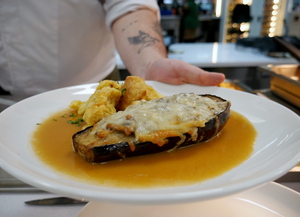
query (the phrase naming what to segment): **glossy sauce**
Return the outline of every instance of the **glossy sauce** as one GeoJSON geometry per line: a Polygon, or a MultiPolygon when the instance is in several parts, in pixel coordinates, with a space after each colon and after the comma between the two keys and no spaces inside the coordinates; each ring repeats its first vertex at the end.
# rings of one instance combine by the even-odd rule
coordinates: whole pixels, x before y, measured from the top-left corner
{"type": "Polygon", "coordinates": [[[71,119],[75,122],[78,117],[68,117],[73,116],[71,111],[67,110],[59,113],[52,116],[37,127],[32,139],[33,148],[38,157],[47,165],[55,171],[63,176],[68,176],[73,179],[88,183],[93,184],[111,187],[130,188],[169,187],[200,183],[206,180],[220,175],[240,164],[246,160],[251,155],[257,134],[252,124],[243,116],[238,113],[231,110],[231,117],[220,135],[208,142],[167,152],[130,158],[98,164],[89,163],[73,152],[71,138],[74,133],[81,130],[81,126],[77,126],[66,122],[71,119]]]}

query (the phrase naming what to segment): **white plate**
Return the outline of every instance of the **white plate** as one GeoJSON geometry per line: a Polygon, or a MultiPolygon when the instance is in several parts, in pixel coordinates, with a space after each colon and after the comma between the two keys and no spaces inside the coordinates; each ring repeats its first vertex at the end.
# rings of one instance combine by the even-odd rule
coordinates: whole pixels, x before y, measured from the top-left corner
{"type": "Polygon", "coordinates": [[[168,216],[177,217],[217,217],[215,216],[224,217],[275,217],[283,216],[294,217],[299,217],[300,209],[300,194],[290,189],[278,184],[271,182],[255,189],[247,191],[223,198],[193,203],[189,203],[168,205],[158,205],[154,206],[140,205],[127,205],[104,203],[90,202],[78,213],[77,217],[96,217],[100,216],[121,217],[164,217],[168,216]]]}
{"type": "Polygon", "coordinates": [[[42,163],[34,154],[31,148],[30,137],[37,124],[52,113],[67,107],[73,99],[86,100],[93,92],[97,84],[82,85],[55,90],[31,97],[12,106],[0,114],[0,166],[14,176],[27,183],[50,192],[76,198],[83,198],[94,201],[108,201],[134,203],[170,203],[203,200],[224,196],[242,191],[275,179],[283,175],[296,165],[300,159],[300,117],[286,108],[270,100],[247,93],[219,87],[202,87],[188,84],[179,86],[165,84],[157,82],[147,82],[164,95],[182,92],[194,92],[198,94],[204,93],[215,94],[232,102],[232,109],[247,117],[253,124],[258,132],[257,138],[253,153],[250,158],[240,165],[220,176],[202,183],[183,187],[179,187],[156,189],[126,189],[110,188],[92,185],[72,180],[57,174],[42,163]]]}

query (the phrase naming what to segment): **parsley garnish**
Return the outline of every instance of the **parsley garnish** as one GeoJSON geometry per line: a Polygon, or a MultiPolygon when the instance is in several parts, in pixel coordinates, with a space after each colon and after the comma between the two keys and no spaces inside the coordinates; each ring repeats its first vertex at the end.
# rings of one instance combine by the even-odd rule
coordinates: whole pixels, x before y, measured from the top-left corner
{"type": "Polygon", "coordinates": [[[67,123],[74,124],[78,124],[76,125],[79,126],[81,125],[77,125],[83,122],[85,121],[81,118],[77,118],[79,119],[73,121],[71,120],[67,121],[67,123]]]}

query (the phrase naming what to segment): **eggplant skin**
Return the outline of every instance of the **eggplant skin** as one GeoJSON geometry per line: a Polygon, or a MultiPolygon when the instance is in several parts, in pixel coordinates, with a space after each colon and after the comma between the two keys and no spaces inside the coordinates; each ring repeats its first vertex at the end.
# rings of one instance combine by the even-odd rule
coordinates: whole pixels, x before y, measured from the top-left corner
{"type": "Polygon", "coordinates": [[[228,102],[226,108],[220,113],[213,118],[206,122],[204,127],[198,127],[198,134],[197,139],[193,141],[188,133],[184,134],[185,140],[182,142],[180,137],[171,137],[167,138],[168,142],[161,146],[158,145],[151,142],[122,142],[115,144],[110,144],[93,147],[91,148],[88,146],[81,145],[78,138],[83,137],[91,131],[93,126],[87,128],[74,134],[72,138],[73,144],[73,148],[75,152],[83,157],[86,161],[96,163],[104,162],[113,160],[124,159],[128,157],[132,157],[137,156],[157,153],[174,149],[187,146],[193,145],[210,140],[220,133],[226,124],[230,116],[230,109],[231,103],[217,96],[206,94],[200,96],[205,96],[217,101],[224,101],[228,102]]]}

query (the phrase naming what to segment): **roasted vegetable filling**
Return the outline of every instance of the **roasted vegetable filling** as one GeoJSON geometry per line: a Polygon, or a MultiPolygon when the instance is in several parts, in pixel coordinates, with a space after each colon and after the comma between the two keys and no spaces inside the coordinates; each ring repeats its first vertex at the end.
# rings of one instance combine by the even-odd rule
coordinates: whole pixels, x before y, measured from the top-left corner
{"type": "Polygon", "coordinates": [[[73,149],[87,160],[93,162],[100,162],[109,160],[159,152],[167,150],[173,150],[181,146],[186,146],[209,140],[217,135],[222,129],[226,123],[230,115],[230,102],[213,95],[197,95],[193,93],[183,93],[148,101],[140,101],[129,106],[124,110],[103,118],[93,126],[77,133],[73,137],[73,149]]]}
{"type": "MultiPolygon", "coordinates": [[[[113,115],[104,118],[94,126],[91,134],[97,135],[103,142],[97,144],[107,145],[105,137],[115,132],[120,132],[128,136],[134,137],[134,141],[144,142],[148,141],[156,144],[160,146],[164,145],[168,140],[166,138],[178,136],[184,141],[183,135],[186,133],[190,134],[192,140],[197,140],[197,127],[204,127],[205,123],[225,109],[227,105],[227,102],[218,102],[206,97],[199,96],[192,93],[184,93],[149,101],[142,101],[137,104],[129,106],[125,111],[121,111],[113,115]]],[[[121,142],[124,137],[118,138],[116,133],[114,142],[121,142]]]]}

